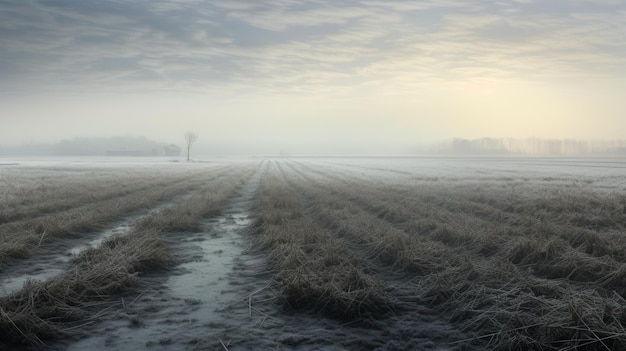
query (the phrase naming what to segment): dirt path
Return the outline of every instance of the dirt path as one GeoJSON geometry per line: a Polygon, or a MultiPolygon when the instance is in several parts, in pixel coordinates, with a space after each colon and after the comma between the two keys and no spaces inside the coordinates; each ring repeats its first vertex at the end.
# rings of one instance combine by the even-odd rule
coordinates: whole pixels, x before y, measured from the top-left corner
{"type": "Polygon", "coordinates": [[[235,273],[242,268],[239,263],[248,248],[247,232],[253,222],[252,211],[261,172],[257,172],[222,208],[221,213],[204,221],[202,231],[170,234],[170,245],[180,262],[171,272],[147,277],[147,283],[140,296],[127,297],[113,317],[101,323],[86,337],[69,345],[66,350],[105,349],[109,350],[188,349],[201,348],[214,340],[209,335],[218,333],[224,327],[223,322],[238,318],[247,317],[247,311],[242,317],[230,313],[232,304],[246,306],[245,292],[237,287],[247,283],[241,280],[252,279],[235,273]]]}

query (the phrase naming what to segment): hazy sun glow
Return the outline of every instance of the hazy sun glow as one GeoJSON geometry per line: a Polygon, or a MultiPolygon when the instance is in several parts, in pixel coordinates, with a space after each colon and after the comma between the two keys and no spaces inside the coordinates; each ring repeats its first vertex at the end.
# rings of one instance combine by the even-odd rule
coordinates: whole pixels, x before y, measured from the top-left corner
{"type": "Polygon", "coordinates": [[[626,78],[626,6],[623,1],[513,1],[489,2],[449,1],[253,1],[249,0],[211,1],[160,0],[147,2],[8,0],[0,5],[0,145],[50,141],[77,136],[133,134],[180,144],[183,130],[192,129],[200,133],[199,145],[250,152],[263,144],[267,152],[289,149],[306,152],[330,145],[388,147],[396,152],[412,145],[456,137],[486,137],[623,138],[626,78]]]}

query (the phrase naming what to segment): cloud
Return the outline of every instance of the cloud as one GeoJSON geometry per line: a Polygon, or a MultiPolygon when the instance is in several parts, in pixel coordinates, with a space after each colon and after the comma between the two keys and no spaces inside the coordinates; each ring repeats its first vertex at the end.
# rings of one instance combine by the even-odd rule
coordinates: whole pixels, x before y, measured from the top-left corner
{"type": "Polygon", "coordinates": [[[534,1],[471,2],[454,0],[406,1],[344,1],[242,0],[205,2],[198,0],[118,2],[90,2],[75,0],[8,0],[0,4],[0,71],[4,78],[0,84],[0,92],[49,90],[140,91],[177,90],[200,92],[254,91],[263,94],[322,94],[374,86],[412,89],[434,82],[481,78],[502,79],[513,77],[540,80],[544,77],[584,75],[606,77],[622,74],[626,47],[624,32],[626,9],[621,1],[538,2],[534,1]]]}

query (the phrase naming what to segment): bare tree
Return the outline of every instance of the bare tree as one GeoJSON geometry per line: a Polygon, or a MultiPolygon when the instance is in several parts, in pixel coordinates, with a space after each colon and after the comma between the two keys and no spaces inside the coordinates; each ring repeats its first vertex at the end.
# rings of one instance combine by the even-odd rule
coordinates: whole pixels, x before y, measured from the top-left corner
{"type": "Polygon", "coordinates": [[[195,142],[197,140],[198,136],[197,134],[191,131],[188,131],[184,133],[187,149],[187,160],[188,162],[190,160],[189,156],[190,154],[190,150],[192,146],[195,142]]]}

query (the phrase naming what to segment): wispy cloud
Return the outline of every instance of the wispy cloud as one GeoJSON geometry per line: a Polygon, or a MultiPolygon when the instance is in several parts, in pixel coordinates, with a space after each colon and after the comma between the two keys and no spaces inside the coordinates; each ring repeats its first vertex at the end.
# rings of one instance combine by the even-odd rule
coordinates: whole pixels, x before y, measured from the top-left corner
{"type": "Polygon", "coordinates": [[[76,0],[7,0],[0,4],[0,85],[1,91],[70,89],[119,90],[155,90],[184,89],[196,91],[251,89],[263,93],[315,93],[359,86],[394,85],[410,89],[433,82],[480,78],[495,79],[517,76],[533,79],[558,75],[622,76],[626,61],[626,7],[622,1],[480,1],[472,2],[451,0],[407,1],[343,1],[241,0],[208,2],[188,0],[124,2],[112,1],[89,2],[76,0]]]}

